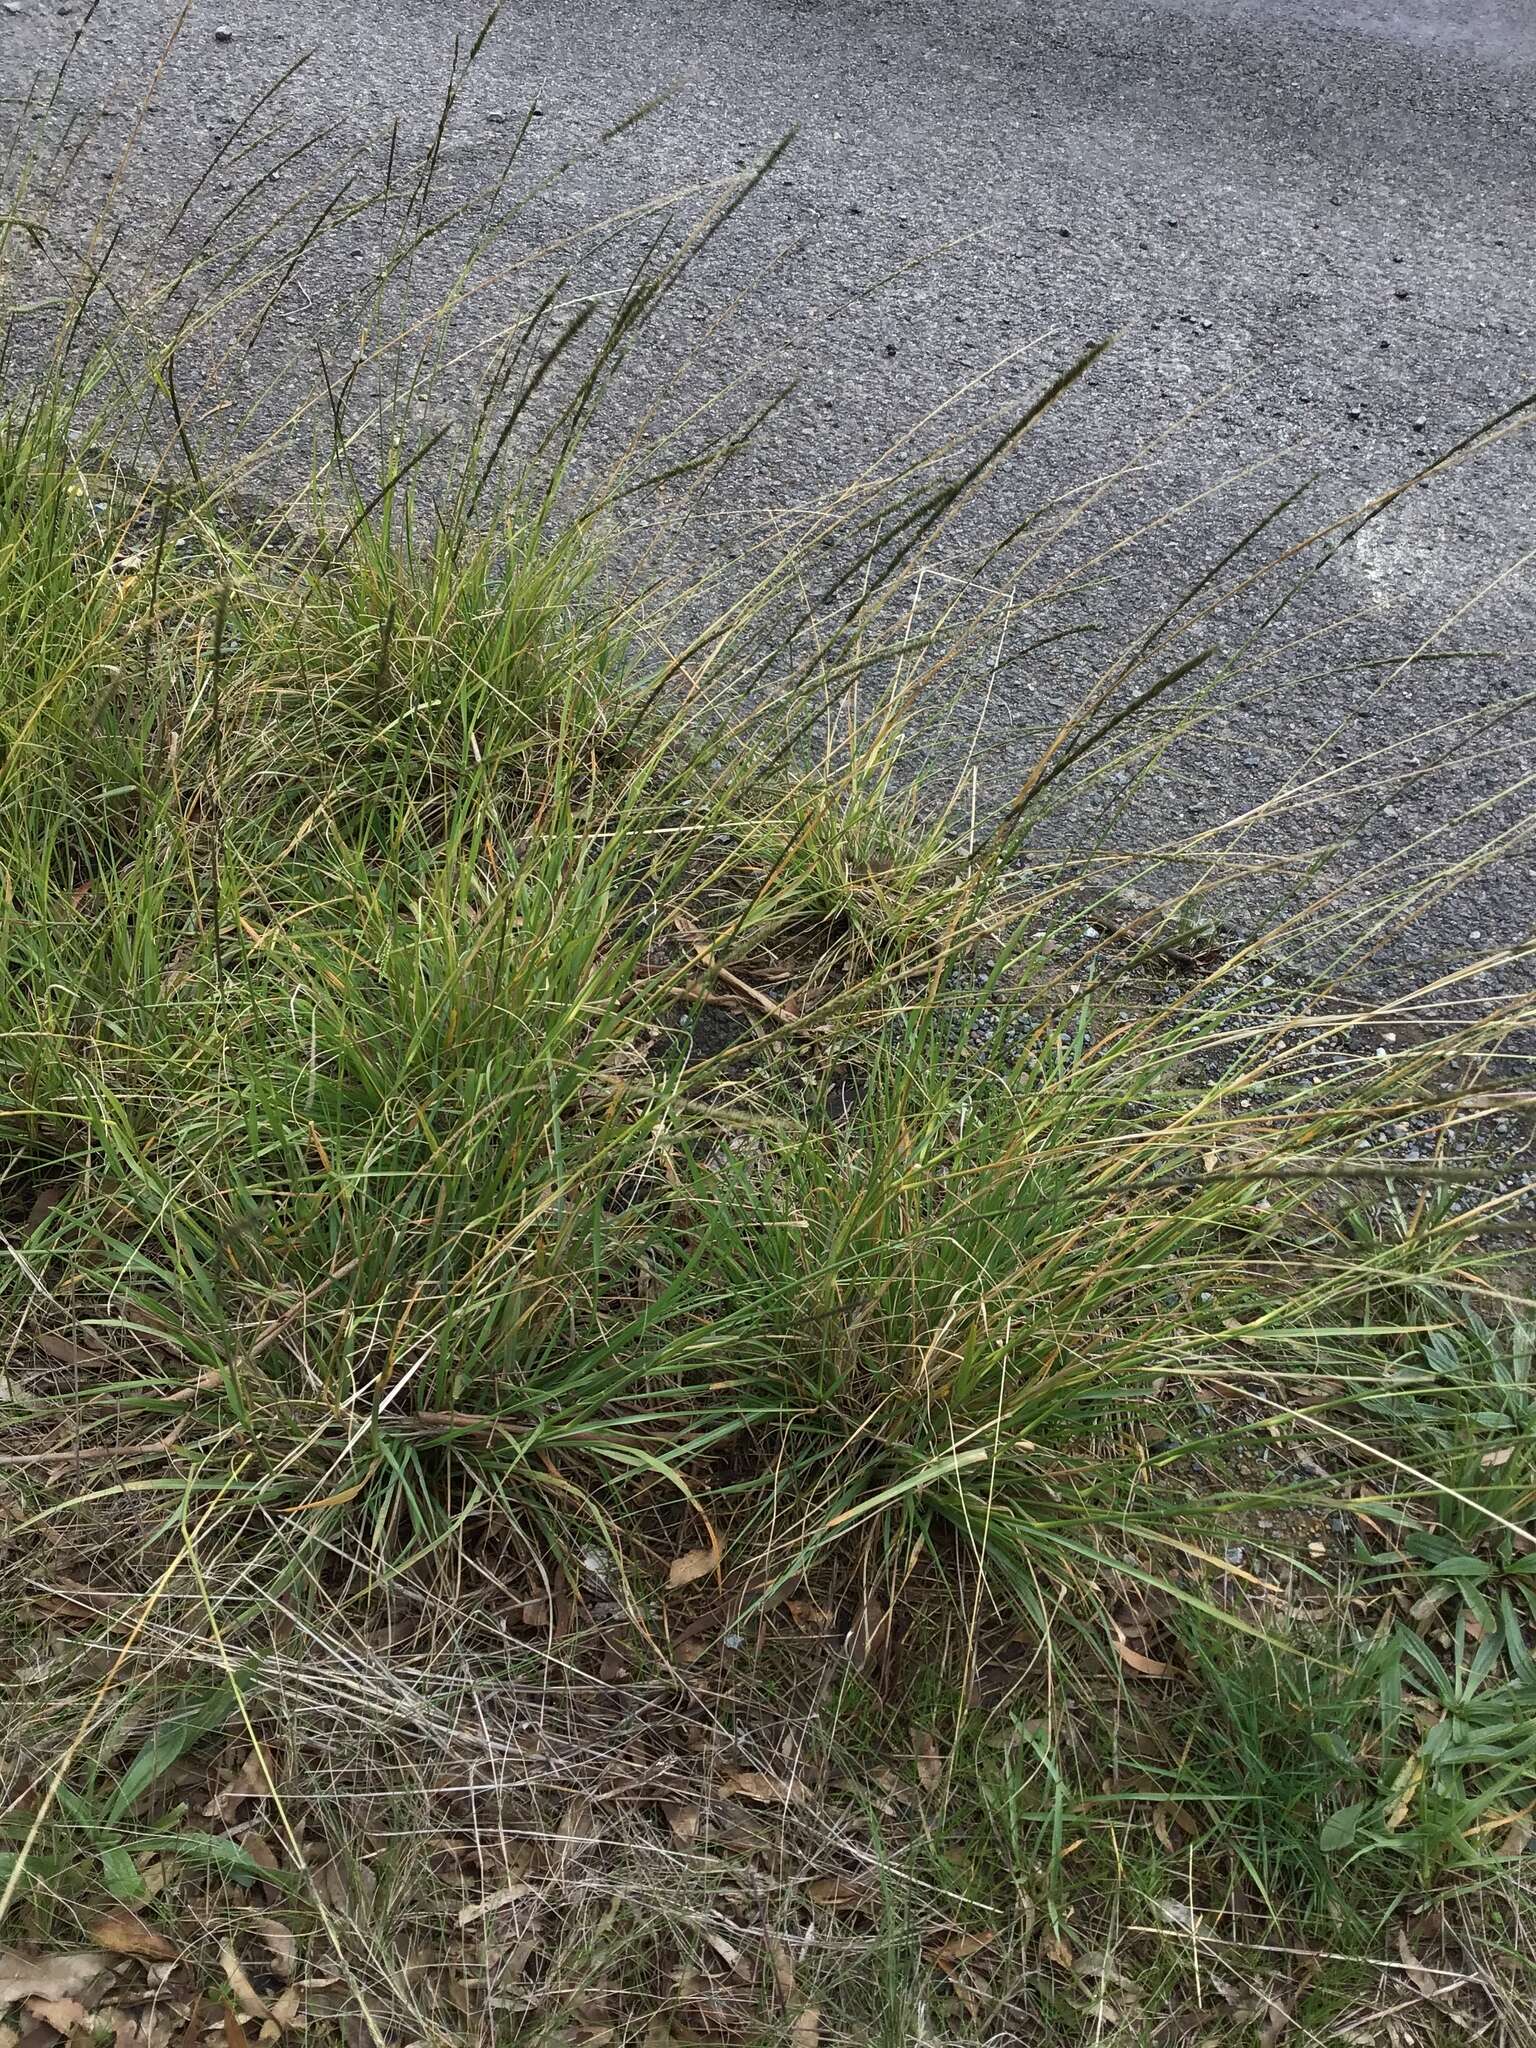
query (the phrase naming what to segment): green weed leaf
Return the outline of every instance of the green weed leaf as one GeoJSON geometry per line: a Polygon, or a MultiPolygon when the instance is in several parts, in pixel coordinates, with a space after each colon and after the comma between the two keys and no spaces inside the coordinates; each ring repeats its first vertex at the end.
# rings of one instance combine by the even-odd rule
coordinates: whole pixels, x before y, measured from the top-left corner
{"type": "Polygon", "coordinates": [[[226,1681],[198,1702],[168,1717],[159,1725],[124,1772],[103,1818],[108,1825],[122,1821],[138,1800],[201,1738],[221,1726],[233,1710],[237,1695],[234,1681],[226,1681]]]}
{"type": "Polygon", "coordinates": [[[107,1889],[114,1897],[126,1902],[136,1901],[144,1896],[145,1888],[128,1847],[117,1846],[103,1850],[100,1857],[104,1881],[107,1889]]]}
{"type": "Polygon", "coordinates": [[[1321,1848],[1326,1852],[1337,1852],[1351,1847],[1355,1842],[1361,1822],[1368,1809],[1369,1802],[1359,1801],[1347,1805],[1335,1811],[1324,1824],[1319,1839],[1321,1848]]]}

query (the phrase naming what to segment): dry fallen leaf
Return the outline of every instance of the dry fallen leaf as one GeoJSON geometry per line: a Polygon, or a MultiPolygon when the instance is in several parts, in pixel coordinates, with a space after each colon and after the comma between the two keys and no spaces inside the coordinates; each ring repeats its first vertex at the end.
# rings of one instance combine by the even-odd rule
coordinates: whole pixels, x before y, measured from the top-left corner
{"type": "Polygon", "coordinates": [[[1167,1806],[1160,1802],[1152,1807],[1151,1824],[1155,1836],[1163,1848],[1176,1853],[1182,1845],[1175,1830],[1180,1831],[1185,1838],[1192,1840],[1200,1833],[1198,1824],[1185,1808],[1179,1805],[1167,1806]]]}
{"type": "Polygon", "coordinates": [[[278,2028],[285,2031],[293,2028],[299,2020],[301,2001],[301,1994],[298,1986],[290,1984],[272,2003],[270,2024],[275,2023],[278,2028]]]}
{"type": "Polygon", "coordinates": [[[40,1957],[29,1957],[12,1950],[0,1950],[0,2007],[28,1998],[63,1998],[77,1996],[108,1966],[108,1959],[99,1951],[79,1951],[40,1957]]]}
{"type": "Polygon", "coordinates": [[[219,1945],[219,1959],[228,1983],[243,2017],[264,2019],[270,2016],[269,2006],[256,1991],[231,1945],[226,1942],[219,1945]]]}
{"type": "Polygon", "coordinates": [[[845,1638],[845,1650],[852,1663],[861,1671],[868,1671],[882,1661],[890,1647],[894,1630],[895,1606],[872,1594],[864,1601],[845,1638]]]}
{"type": "Polygon", "coordinates": [[[1521,1856],[1536,1833],[1536,1825],[1529,1814],[1519,1814],[1512,1819],[1501,1838],[1495,1854],[1503,1860],[1521,1856]]]}
{"type": "Polygon", "coordinates": [[[789,2028],[789,2038],[793,2048],[818,2048],[820,2017],[818,2007],[807,2005],[800,2008],[791,2018],[789,2028]]]}
{"type": "Polygon", "coordinates": [[[78,1342],[52,1332],[34,1331],[28,1333],[27,1343],[55,1362],[67,1366],[89,1366],[99,1368],[107,1354],[100,1344],[78,1342]]]}
{"type": "Polygon", "coordinates": [[[558,1826],[559,1845],[562,1858],[567,1859],[601,1840],[601,1830],[597,1822],[592,1802],[580,1795],[575,1795],[566,1805],[558,1826]]]}
{"type": "Polygon", "coordinates": [[[271,1779],[271,1763],[259,1746],[255,1746],[232,1776],[225,1782],[204,1807],[204,1814],[228,1822],[234,1818],[238,1807],[244,1800],[265,1796],[271,1779]]]}
{"type": "Polygon", "coordinates": [[[294,1932],[282,1922],[270,1917],[261,1917],[254,1922],[255,1930],[270,1953],[274,1973],[286,1979],[292,1975],[297,1963],[297,1941],[294,1932]]]}
{"type": "Polygon", "coordinates": [[[955,1933],[936,1949],[925,1950],[928,1959],[946,1975],[953,1991],[973,2021],[979,2020],[982,2005],[958,1967],[961,1963],[990,1946],[995,1938],[991,1931],[971,1934],[955,1933]]]}
{"type": "Polygon", "coordinates": [[[767,1947],[776,1990],[781,2003],[787,2008],[795,1997],[796,1978],[792,1956],[787,1944],[778,1936],[770,1933],[767,1937],[767,1947]]]}
{"type": "Polygon", "coordinates": [[[1426,1769],[1422,1752],[1411,1757],[1401,1768],[1393,1782],[1390,1795],[1393,1802],[1384,1819],[1384,1827],[1389,1832],[1394,1832],[1404,1824],[1412,1808],[1426,1769]]]}
{"type": "Polygon", "coordinates": [[[227,2048],[251,2048],[251,2044],[239,2019],[233,2010],[226,2009],[223,2016],[223,2027],[227,2048]]]}
{"type": "Polygon", "coordinates": [[[1446,1987],[1442,1979],[1427,1968],[1410,1947],[1405,1931],[1399,1927],[1396,1936],[1396,1946],[1409,1981],[1420,1995],[1427,1998],[1437,1998],[1446,1987]]]}
{"type": "Polygon", "coordinates": [[[257,1830],[249,1829],[237,1837],[242,1852],[266,1875],[252,1886],[252,1903],[265,1903],[268,1907],[280,1905],[288,1894],[282,1879],[284,1863],[268,1839],[257,1830]]]}
{"type": "Polygon", "coordinates": [[[344,1861],[337,1857],[328,1857],[323,1861],[309,1866],[312,1887],[322,1902],[338,1914],[346,1914],[351,1910],[353,1901],[348,1869],[344,1861]]]}
{"type": "MultiPolygon", "coordinates": [[[[1074,1973],[1082,1982],[1099,1986],[1099,2003],[1105,2012],[1112,2015],[1117,2010],[1107,1996],[1109,1986],[1124,1990],[1127,1986],[1127,1978],[1104,1950],[1090,1952],[1076,1959],[1072,1966],[1074,1973]]],[[[1135,2003],[1133,1995],[1126,2002],[1131,2005],[1135,2003]]]]}
{"type": "Polygon", "coordinates": [[[25,1230],[29,1233],[45,1220],[48,1216],[71,1191],[70,1183],[47,1183],[39,1189],[31,1205],[26,1219],[25,1230]]]}
{"type": "Polygon", "coordinates": [[[835,1624],[835,1617],[832,1612],[813,1600],[801,1598],[790,1598],[785,1603],[785,1611],[796,1629],[819,1634],[829,1632],[835,1624]]]}
{"type": "Polygon", "coordinates": [[[702,1812],[697,1805],[682,1803],[668,1803],[663,1805],[663,1812],[674,1840],[681,1845],[692,1843],[697,1837],[702,1812]]]}
{"type": "Polygon", "coordinates": [[[90,1927],[91,1938],[103,1949],[115,1954],[159,1962],[174,1960],[178,1952],[176,1946],[164,1935],[149,1926],[127,1906],[120,1906],[99,1917],[90,1927]]]}
{"type": "Polygon", "coordinates": [[[1279,2044],[1292,2025],[1292,2013],[1289,2005],[1273,1992],[1260,1986],[1258,1995],[1265,2009],[1265,2016],[1258,2030],[1258,2048],[1279,2048],[1279,2044]]]}
{"type": "Polygon", "coordinates": [[[527,1883],[518,1882],[503,1888],[481,1899],[460,1909],[457,1916],[458,1927],[466,1927],[495,1913],[504,1907],[531,1895],[533,1888],[527,1883]]]}
{"type": "Polygon", "coordinates": [[[850,1877],[830,1876],[813,1880],[807,1887],[807,1895],[813,1904],[835,1910],[855,1910],[867,1905],[870,1890],[864,1881],[850,1877]]]}
{"type": "Polygon", "coordinates": [[[34,2019],[39,2020],[67,2039],[81,2031],[88,2036],[92,2033],[92,2016],[78,2000],[70,1997],[52,1998],[35,1997],[26,2002],[25,2011],[34,2019]]]}
{"type": "Polygon", "coordinates": [[[935,1790],[942,1782],[944,1774],[944,1761],[934,1734],[926,1731],[918,1736],[915,1746],[915,1754],[918,1779],[923,1789],[929,1791],[935,1790]]]}
{"type": "Polygon", "coordinates": [[[726,1965],[733,1974],[745,1981],[751,1981],[753,1972],[745,1962],[740,1950],[711,1928],[706,1925],[700,1929],[704,1939],[726,1965]]]}
{"type": "Polygon", "coordinates": [[[1203,1932],[1204,1923],[1201,1914],[1186,1900],[1164,1898],[1152,1902],[1159,1916],[1171,1926],[1196,1935],[1203,1932]]]}
{"type": "Polygon", "coordinates": [[[1168,1664],[1134,1649],[1124,1641],[1118,1631],[1113,1639],[1116,1652],[1126,1667],[1140,1675],[1154,1678],[1168,1676],[1171,1668],[1168,1664]]]}
{"type": "Polygon", "coordinates": [[[669,1590],[677,1590],[688,1586],[718,1570],[721,1562],[721,1551],[718,1541],[708,1547],[691,1550],[673,1559],[668,1571],[667,1586],[669,1590]]]}
{"type": "Polygon", "coordinates": [[[927,1952],[930,1962],[946,1970],[991,1946],[995,1939],[995,1932],[954,1933],[938,1947],[927,1952]]]}
{"type": "Polygon", "coordinates": [[[740,1771],[729,1774],[720,1781],[718,1789],[723,1796],[740,1798],[756,1803],[774,1805],[782,1805],[795,1801],[803,1801],[805,1796],[802,1790],[764,1773],[752,1771],[740,1771]]]}

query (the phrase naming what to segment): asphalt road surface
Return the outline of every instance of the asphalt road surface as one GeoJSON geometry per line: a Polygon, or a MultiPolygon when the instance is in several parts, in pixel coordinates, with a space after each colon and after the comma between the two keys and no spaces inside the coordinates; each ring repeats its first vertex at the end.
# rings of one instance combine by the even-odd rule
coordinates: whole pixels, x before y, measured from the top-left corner
{"type": "MultiPolygon", "coordinates": [[[[1532,292],[1536,269],[1536,6],[1515,0],[647,0],[514,0],[475,61],[445,140],[443,177],[466,177],[533,104],[536,148],[552,162],[664,87],[676,96],[545,201],[547,223],[735,170],[794,125],[797,141],[696,274],[673,320],[673,340],[743,292],[710,352],[731,367],[782,355],[808,374],[741,473],[742,498],[768,507],[832,483],[955,385],[1016,350],[1003,382],[1021,395],[1106,334],[1119,338],[1000,485],[1000,517],[1084,483],[1198,405],[1200,414],[1102,516],[1130,521],[1150,502],[1174,503],[1259,458],[1271,467],[1188,513],[1116,567],[1094,594],[1110,641],[1218,556],[1252,508],[1315,469],[1324,508],[1368,496],[1536,385],[1532,292]],[[871,298],[860,287],[906,265],[897,283],[871,298]]],[[[1483,813],[1478,803],[1536,768],[1532,595],[1532,439],[1515,435],[1473,466],[1414,490],[1337,565],[1327,602],[1352,618],[1327,645],[1340,654],[1400,653],[1454,615],[1450,644],[1498,650],[1500,661],[1413,669],[1382,697],[1376,671],[1344,673],[1312,646],[1269,706],[1246,709],[1152,787],[1156,830],[1195,829],[1255,798],[1299,752],[1335,763],[1388,737],[1428,769],[1445,722],[1486,710],[1487,735],[1363,824],[1362,863],[1443,824],[1461,851],[1530,813],[1521,791],[1483,813]]],[[[430,134],[454,49],[480,26],[480,7],[435,0],[196,0],[166,62],[118,195],[140,226],[165,212],[265,81],[313,48],[283,97],[296,128],[324,126],[336,154],[398,116],[408,137],[430,134]]],[[[175,14],[150,0],[100,0],[71,63],[60,103],[120,142],[175,14]]],[[[1004,800],[1082,676],[1045,657],[1008,675],[986,710],[983,799],[1004,800]]],[[[1518,851],[1433,914],[1414,941],[1431,956],[1520,941],[1536,921],[1536,875],[1518,851]]],[[[0,17],[0,82],[14,96],[80,31],[85,5],[15,0],[0,17]]],[[[448,245],[421,258],[428,294],[454,259],[448,245]]]]}

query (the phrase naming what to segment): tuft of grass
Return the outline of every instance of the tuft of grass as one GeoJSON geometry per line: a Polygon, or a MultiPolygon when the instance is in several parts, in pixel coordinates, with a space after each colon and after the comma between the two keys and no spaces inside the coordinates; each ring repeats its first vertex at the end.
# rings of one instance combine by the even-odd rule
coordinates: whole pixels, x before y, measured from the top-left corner
{"type": "MultiPolygon", "coordinates": [[[[1532,1831],[1533,1419],[1518,1134],[1530,999],[1475,997],[1480,961],[1388,1001],[1359,983],[1360,956],[1452,877],[1316,898],[1305,972],[1284,954],[1304,919],[1225,939],[1208,918],[1210,847],[1034,856],[1040,801],[1061,783],[1142,772],[1264,655],[1179,645],[1187,619],[1119,657],[993,820],[910,774],[953,678],[973,676],[1035,601],[960,576],[944,550],[972,497],[1075,370],[1019,415],[863,478],[714,584],[653,579],[666,515],[629,466],[585,498],[573,486],[593,417],[651,309],[747,194],[735,183],[634,273],[606,327],[539,311],[486,345],[483,395],[445,485],[430,482],[442,431],[389,431],[433,403],[482,259],[508,230],[508,177],[433,214],[443,131],[352,207],[394,234],[363,300],[382,429],[376,466],[347,374],[259,443],[292,447],[327,421],[306,522],[231,511],[253,461],[220,397],[220,356],[341,217],[322,194],[296,248],[254,227],[210,312],[102,357],[78,312],[48,375],[0,421],[0,1199],[6,1629],[2,1912],[49,1948],[90,1937],[112,1901],[180,1944],[182,2018],[207,1994],[259,2020],[242,1954],[322,1956],[285,2024],[433,2041],[506,2025],[527,2039],[1111,2038],[1371,2036],[1401,2001],[1489,2030],[1519,2011],[1523,1850],[1532,1831]],[[413,253],[477,219],[472,252],[435,326],[408,306],[413,253]]],[[[650,483],[729,471],[662,433],[647,445],[650,483]]],[[[155,316],[213,260],[196,248],[155,316]]],[[[276,2012],[292,1959],[254,1997],[276,2012]]]]}

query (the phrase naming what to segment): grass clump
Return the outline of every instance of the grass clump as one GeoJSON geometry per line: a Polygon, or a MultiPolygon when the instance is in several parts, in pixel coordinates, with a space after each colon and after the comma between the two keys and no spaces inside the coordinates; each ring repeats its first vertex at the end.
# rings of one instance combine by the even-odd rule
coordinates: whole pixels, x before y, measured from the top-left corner
{"type": "MultiPolygon", "coordinates": [[[[924,595],[927,553],[1012,437],[854,489],[699,625],[700,588],[669,605],[614,573],[607,516],[567,510],[570,453],[489,510],[482,466],[511,388],[504,349],[448,516],[433,516],[398,445],[371,486],[333,392],[332,492],[314,526],[260,536],[210,489],[206,435],[179,490],[119,459],[170,395],[176,451],[195,444],[167,377],[88,407],[15,403],[0,435],[0,1190],[7,1638],[3,1898],[26,1964],[92,1942],[91,2012],[158,2043],[140,1965],[162,1965],[174,2022],[388,2040],[984,2039],[1377,2038],[1407,1996],[1421,2037],[1514,2024],[1531,1788],[1533,1411],[1517,1178],[1480,1135],[1520,1111],[1525,1000],[1472,1001],[1470,968],[1390,1003],[1286,971],[1278,945],[1213,938],[1199,883],[1136,898],[1118,857],[1015,860],[1066,733],[992,833],[912,794],[903,758],[944,678],[996,638],[995,604],[924,595]]],[[[1106,675],[1084,718],[1135,767],[1167,744],[1116,708],[1121,684],[1161,715],[1177,659],[1149,646],[1106,675]]],[[[583,423],[616,341],[580,376],[565,338],[543,360],[583,423]]],[[[402,249],[427,234],[422,170],[403,205],[402,249]]],[[[1347,937],[1413,916],[1390,891],[1347,937]]]]}
{"type": "MultiPolygon", "coordinates": [[[[410,1683],[439,1684],[445,1655],[528,1688],[549,1654],[694,1725],[708,1686],[746,1686],[662,1813],[777,1801],[838,1812],[833,1868],[809,1841],[796,1880],[861,1929],[827,2009],[911,1970],[977,2005],[1004,1995],[971,1938],[1044,1911],[1072,2009],[1142,2011],[1078,1971],[1079,1873],[1132,1859],[1106,1898],[1209,1871],[1200,1923],[1360,1944],[1517,1829],[1526,1775],[1527,1359],[1461,1304],[1481,1286],[1488,1221],[1382,1151],[1487,1026],[1382,1061],[1349,1045],[1357,1020],[1256,1015],[1251,987],[1149,978],[1137,942],[1109,953],[1011,871],[887,822],[871,859],[865,763],[773,767],[749,731],[701,756],[575,542],[517,527],[412,553],[365,529],[341,559],[274,560],[205,525],[183,549],[167,515],[88,480],[53,423],[32,418],[6,439],[3,1101],[16,1541],[109,1612],[110,1679],[73,1722],[33,1717],[10,1821],[12,1896],[54,1919],[105,1893],[141,1903],[167,1857],[192,1887],[265,1884],[242,1837],[157,1811],[159,1781],[243,1721],[257,1757],[334,1754],[284,1700],[296,1657],[339,1672],[382,1625],[413,1643],[410,1683]],[[916,1689],[946,1733],[946,1808],[874,1827],[871,1790],[916,1689]],[[777,1686],[810,1716],[786,1759],[761,1754],[777,1686]],[[1362,1571],[1381,1621],[1341,1627],[1330,1589],[1362,1571]],[[1436,1589],[1394,1618],[1395,1587],[1416,1570],[1436,1589]],[[972,1900],[935,1933],[928,1899],[972,1900]]],[[[588,1774],[578,1699],[567,1762],[518,1831],[547,1859],[588,1774]]],[[[286,1900],[347,1796],[310,1783],[283,1860],[286,1900]]],[[[633,1842],[649,1907],[629,1934],[648,1955],[684,1933],[633,1842]]],[[[373,1708],[348,1690],[342,1718],[380,1772],[373,1708]]],[[[627,1945],[612,1996],[638,2012],[646,1981],[627,1945]]],[[[69,1632],[42,1655],[84,1684],[69,1632]]]]}

